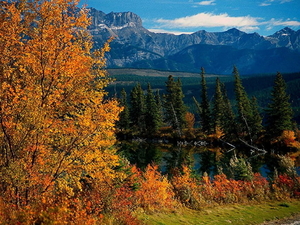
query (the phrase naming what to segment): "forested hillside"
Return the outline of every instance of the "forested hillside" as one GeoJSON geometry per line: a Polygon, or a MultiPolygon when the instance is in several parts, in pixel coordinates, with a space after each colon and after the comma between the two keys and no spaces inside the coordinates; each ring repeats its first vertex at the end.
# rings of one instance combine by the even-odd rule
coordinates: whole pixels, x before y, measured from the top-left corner
{"type": "MultiPolygon", "coordinates": [[[[153,76],[149,77],[134,75],[115,75],[117,81],[110,88],[111,92],[120,93],[122,88],[122,102],[127,104],[128,111],[134,111],[135,104],[139,104],[137,113],[131,116],[135,119],[141,117],[140,121],[145,122],[147,119],[146,113],[149,100],[147,100],[149,93],[155,93],[157,99],[161,99],[158,106],[153,106],[148,109],[154,111],[153,107],[161,108],[159,113],[162,127],[170,125],[176,130],[176,125],[167,118],[177,117],[176,119],[179,124],[181,115],[189,112],[196,119],[193,123],[192,128],[195,127],[195,121],[200,126],[205,133],[213,132],[214,128],[212,122],[208,122],[209,118],[214,119],[216,112],[210,112],[216,109],[217,91],[221,92],[220,101],[224,103],[228,101],[230,109],[226,110],[223,108],[217,109],[223,113],[229,110],[234,114],[233,123],[238,119],[238,114],[241,113],[244,121],[239,122],[242,127],[249,125],[251,118],[246,118],[246,114],[251,110],[256,110],[256,112],[251,112],[251,114],[257,113],[260,126],[266,125],[268,116],[268,109],[272,103],[274,96],[272,89],[277,75],[287,78],[282,81],[285,88],[284,91],[287,97],[286,101],[293,112],[290,119],[294,123],[294,128],[297,128],[297,118],[299,115],[299,94],[297,92],[300,80],[298,73],[292,74],[286,74],[283,76],[279,73],[275,76],[271,75],[265,76],[245,77],[241,79],[238,71],[235,66],[232,77],[211,75],[205,76],[204,68],[199,76],[175,78],[170,74],[168,79],[161,77],[157,77],[153,76]],[[169,82],[173,82],[172,85],[177,85],[180,93],[170,93],[169,86],[169,82]],[[173,112],[168,112],[168,108],[171,103],[174,104],[173,112]],[[251,106],[251,99],[255,100],[254,106],[251,106]],[[135,90],[139,92],[139,97],[134,94],[135,90]],[[180,105],[176,106],[176,102],[181,101],[180,105]],[[203,115],[206,108],[208,115],[203,115]],[[182,112],[175,112],[181,108],[182,112]],[[249,105],[240,105],[243,102],[249,105]],[[127,92],[129,97],[124,97],[127,92]],[[175,101],[177,94],[179,99],[175,101]],[[242,108],[245,112],[239,112],[242,108]],[[209,126],[203,130],[203,126],[209,126]],[[169,99],[170,94],[174,97],[169,99]],[[248,107],[255,107],[255,109],[247,108],[248,107]],[[168,114],[175,114],[169,117],[168,114]],[[241,93],[237,92],[241,88],[241,93]],[[244,96],[241,100],[239,96],[244,96]],[[140,102],[131,102],[137,100],[140,102]]],[[[153,127],[142,124],[137,124],[129,119],[128,124],[137,125],[140,135],[146,134],[147,127],[153,127]]],[[[249,132],[255,128],[242,132],[249,132]]],[[[263,131],[262,126],[259,131],[263,131]]],[[[150,132],[152,135],[156,132],[150,132]]],[[[186,121],[181,122],[186,124],[186,121]]],[[[281,106],[276,107],[281,108],[281,106]]]]}
{"type": "MultiPolygon", "coordinates": [[[[195,114],[197,110],[194,103],[193,97],[199,99],[201,90],[200,81],[201,83],[200,73],[190,73],[174,71],[162,71],[139,69],[109,69],[108,72],[115,80],[107,89],[111,95],[119,95],[123,87],[128,94],[134,86],[139,82],[145,91],[149,82],[154,92],[159,89],[161,95],[165,93],[165,83],[169,75],[171,75],[175,78],[179,78],[182,83],[182,88],[184,95],[184,101],[189,110],[195,114]]],[[[263,108],[266,108],[270,100],[270,94],[276,74],[260,74],[246,75],[240,74],[243,81],[243,85],[249,97],[255,96],[257,100],[260,112],[264,114],[263,108]]],[[[300,95],[298,90],[300,90],[300,73],[288,73],[283,75],[287,87],[286,91],[290,97],[290,101],[294,112],[294,118],[299,124],[300,108],[300,95]]],[[[212,74],[207,71],[206,77],[208,96],[211,101],[215,92],[216,78],[218,78],[225,84],[229,100],[234,104],[235,99],[234,92],[234,77],[231,75],[220,75],[212,74]]]]}

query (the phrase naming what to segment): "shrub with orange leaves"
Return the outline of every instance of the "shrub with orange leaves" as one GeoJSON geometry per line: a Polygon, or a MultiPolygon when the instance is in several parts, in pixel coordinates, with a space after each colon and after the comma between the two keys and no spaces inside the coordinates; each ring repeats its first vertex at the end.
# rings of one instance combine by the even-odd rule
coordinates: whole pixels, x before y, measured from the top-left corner
{"type": "Polygon", "coordinates": [[[292,177],[286,174],[279,174],[274,180],[272,186],[275,196],[278,199],[283,199],[296,197],[296,198],[300,197],[299,195],[300,191],[300,177],[296,176],[292,177]]]}
{"type": "MultiPolygon", "coordinates": [[[[199,209],[204,200],[201,194],[201,186],[199,185],[199,181],[194,177],[192,176],[192,172],[190,168],[188,166],[184,165],[182,167],[182,171],[177,170],[175,169],[172,176],[171,181],[172,184],[177,198],[183,205],[194,209],[199,209]]],[[[209,184],[209,178],[207,177],[205,179],[209,184]]]]}
{"type": "Polygon", "coordinates": [[[253,200],[259,200],[257,201],[268,199],[270,195],[269,182],[259,174],[254,174],[252,181],[246,180],[240,180],[228,179],[225,174],[214,175],[214,179],[210,179],[208,176],[204,176],[201,183],[199,184],[200,188],[197,188],[200,190],[202,198],[204,199],[203,204],[217,204],[240,203],[244,203],[253,200]]]}
{"type": "Polygon", "coordinates": [[[259,173],[254,173],[251,181],[246,181],[242,182],[242,195],[247,198],[247,201],[255,200],[258,201],[268,200],[269,199],[271,195],[269,183],[265,177],[261,177],[263,176],[259,173]]]}
{"type": "Polygon", "coordinates": [[[173,209],[175,206],[174,193],[172,189],[172,186],[166,177],[162,175],[158,170],[158,165],[148,165],[145,170],[146,171],[139,173],[142,175],[138,179],[139,187],[135,193],[137,200],[137,205],[147,211],[153,212],[154,211],[162,211],[173,209]]]}

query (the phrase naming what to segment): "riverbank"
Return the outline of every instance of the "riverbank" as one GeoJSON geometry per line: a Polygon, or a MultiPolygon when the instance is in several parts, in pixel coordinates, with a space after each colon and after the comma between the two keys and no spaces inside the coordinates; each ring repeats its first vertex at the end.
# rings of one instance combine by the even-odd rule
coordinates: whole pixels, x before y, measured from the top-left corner
{"type": "Polygon", "coordinates": [[[291,201],[283,201],[269,202],[257,204],[245,205],[240,205],[236,204],[232,205],[226,205],[204,209],[199,211],[187,209],[183,208],[177,212],[171,213],[157,213],[150,215],[145,214],[140,216],[139,217],[143,224],[152,225],[160,224],[161,225],[187,225],[185,224],[194,225],[216,225],[214,224],[223,225],[227,224],[238,225],[254,225],[263,224],[265,225],[282,224],[281,222],[287,221],[287,225],[293,223],[292,215],[297,220],[300,216],[300,201],[293,200],[291,201]],[[286,220],[282,220],[283,218],[287,218],[286,220]]]}

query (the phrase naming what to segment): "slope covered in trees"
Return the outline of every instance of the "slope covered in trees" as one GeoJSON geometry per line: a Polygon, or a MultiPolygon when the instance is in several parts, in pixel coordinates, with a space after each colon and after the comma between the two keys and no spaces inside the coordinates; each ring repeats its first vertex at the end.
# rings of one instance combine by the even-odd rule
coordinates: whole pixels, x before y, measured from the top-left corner
{"type": "MultiPolygon", "coordinates": [[[[165,89],[159,86],[160,92],[164,103],[160,120],[165,122],[160,124],[160,128],[150,134],[145,132],[133,133],[131,128],[127,129],[127,132],[134,136],[148,137],[150,138],[163,136],[169,126],[173,128],[169,133],[169,138],[177,136],[180,139],[205,139],[207,135],[220,138],[224,141],[237,141],[241,139],[249,144],[270,145],[272,139],[277,139],[286,131],[298,132],[297,123],[293,116],[293,109],[289,100],[285,82],[282,75],[279,72],[276,77],[272,77],[274,85],[273,90],[269,93],[270,97],[269,104],[264,107],[259,106],[255,96],[249,97],[248,96],[237,68],[233,67],[233,87],[230,82],[224,83],[217,77],[215,81],[215,92],[208,98],[208,87],[205,76],[204,68],[202,68],[200,76],[198,78],[202,82],[198,85],[200,100],[197,100],[199,96],[193,96],[194,107],[187,107],[182,99],[187,100],[183,95],[183,86],[179,79],[175,82],[173,76],[169,76],[165,84],[165,89]],[[231,86],[234,97],[234,99],[229,99],[227,92],[226,85],[231,86]],[[187,129],[187,119],[189,122],[189,127],[194,130],[187,129]],[[195,126],[195,118],[198,123],[200,127],[195,126]],[[185,120],[181,120],[182,115],[185,115],[185,120]],[[185,111],[178,111],[179,108],[185,109],[185,111]],[[180,107],[175,105],[180,101],[180,107]]],[[[147,129],[151,129],[151,123],[146,124],[147,117],[141,112],[140,116],[144,116],[142,121],[144,124],[139,126],[147,129]]],[[[127,123],[136,124],[134,121],[138,116],[136,115],[127,123]]],[[[144,102],[145,107],[149,107],[149,101],[144,102]]],[[[134,107],[134,104],[130,103],[127,107],[134,107]]],[[[141,90],[141,85],[138,81],[137,85],[141,90]]],[[[131,95],[134,91],[136,87],[132,89],[131,95]]],[[[269,76],[266,81],[270,81],[269,76]]],[[[142,89],[140,93],[145,93],[142,89]]],[[[269,98],[267,95],[263,98],[269,98]]],[[[158,93],[157,97],[161,97],[158,93]]]]}

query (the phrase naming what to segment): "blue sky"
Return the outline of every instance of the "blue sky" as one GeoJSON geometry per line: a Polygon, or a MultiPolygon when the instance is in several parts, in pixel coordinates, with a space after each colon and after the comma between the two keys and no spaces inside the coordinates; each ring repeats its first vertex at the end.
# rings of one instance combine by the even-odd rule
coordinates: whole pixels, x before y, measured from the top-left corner
{"type": "Polygon", "coordinates": [[[250,33],[256,32],[265,36],[270,35],[285,27],[289,27],[295,30],[300,29],[300,0],[120,0],[80,0],[81,4],[85,4],[89,7],[93,7],[106,13],[113,12],[125,12],[129,11],[137,14],[142,18],[144,27],[152,31],[159,32],[166,32],[178,34],[181,33],[191,33],[200,30],[204,30],[212,32],[216,32],[225,31],[231,28],[235,28],[250,33]]]}

